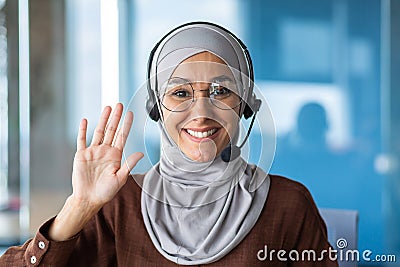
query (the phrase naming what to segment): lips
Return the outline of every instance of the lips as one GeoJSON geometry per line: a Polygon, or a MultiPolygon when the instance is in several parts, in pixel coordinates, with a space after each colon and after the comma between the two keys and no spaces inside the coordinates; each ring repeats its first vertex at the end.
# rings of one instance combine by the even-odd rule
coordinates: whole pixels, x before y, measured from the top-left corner
{"type": "Polygon", "coordinates": [[[214,127],[210,127],[208,128],[199,129],[191,128],[187,128],[183,129],[183,132],[193,141],[198,142],[204,140],[217,138],[215,137],[218,135],[219,131],[220,128],[214,127]]]}
{"type": "Polygon", "coordinates": [[[215,128],[207,131],[195,131],[190,129],[186,129],[187,132],[192,136],[199,138],[205,138],[210,136],[214,134],[214,133],[219,129],[215,128]]]}

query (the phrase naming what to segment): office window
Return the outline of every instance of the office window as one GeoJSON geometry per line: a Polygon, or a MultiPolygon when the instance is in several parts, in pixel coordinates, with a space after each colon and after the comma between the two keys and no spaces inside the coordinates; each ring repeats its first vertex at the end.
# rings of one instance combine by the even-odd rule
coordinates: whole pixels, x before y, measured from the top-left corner
{"type": "Polygon", "coordinates": [[[296,1],[292,0],[278,1],[251,1],[248,5],[249,12],[246,29],[250,47],[254,60],[256,81],[269,100],[276,123],[277,133],[277,151],[271,172],[286,175],[305,184],[310,190],[318,206],[323,207],[359,210],[359,250],[370,249],[374,251],[385,251],[385,232],[385,221],[383,197],[385,193],[384,182],[387,176],[381,169],[382,142],[385,142],[381,126],[388,123],[381,115],[382,108],[380,99],[386,88],[380,88],[381,58],[381,1],[359,1],[355,0],[333,1],[296,1]]]}

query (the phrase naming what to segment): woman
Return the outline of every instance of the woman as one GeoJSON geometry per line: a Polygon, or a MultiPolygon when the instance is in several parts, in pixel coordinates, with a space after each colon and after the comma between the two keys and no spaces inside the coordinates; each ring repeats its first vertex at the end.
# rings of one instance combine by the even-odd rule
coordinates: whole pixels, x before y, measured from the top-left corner
{"type": "Polygon", "coordinates": [[[285,178],[267,174],[256,166],[247,164],[240,154],[240,146],[236,146],[238,140],[240,119],[255,116],[260,104],[252,92],[252,68],[250,59],[244,46],[232,33],[217,25],[199,22],[183,25],[171,31],[154,48],[149,59],[148,80],[149,98],[147,104],[150,117],[159,123],[162,134],[162,150],[159,163],[144,175],[132,175],[143,190],[129,177],[129,172],[144,155],[138,152],[128,157],[125,164],[121,164],[123,149],[133,121],[133,112],[127,112],[121,130],[117,131],[123,109],[122,104],[117,104],[112,115],[110,106],[104,109],[90,145],[86,146],[87,121],[83,119],[80,124],[72,176],[73,192],[58,215],[41,226],[35,237],[20,247],[11,247],[0,259],[1,266],[30,265],[59,266],[163,266],[208,264],[212,266],[337,266],[336,261],[329,258],[330,245],[327,240],[326,228],[308,190],[300,184],[285,178]],[[316,258],[301,257],[304,250],[314,250],[316,258]]]}

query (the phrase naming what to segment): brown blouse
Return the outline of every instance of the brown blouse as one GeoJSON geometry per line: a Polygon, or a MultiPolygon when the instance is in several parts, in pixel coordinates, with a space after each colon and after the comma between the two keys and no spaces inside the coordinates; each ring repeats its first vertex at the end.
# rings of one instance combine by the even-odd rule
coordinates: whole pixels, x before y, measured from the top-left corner
{"type": "MultiPolygon", "coordinates": [[[[98,213],[84,228],[80,233],[70,240],[59,242],[50,241],[46,236],[48,229],[54,218],[42,225],[34,238],[19,247],[10,247],[0,259],[0,266],[133,266],[176,266],[178,265],[164,258],[155,248],[145,228],[141,212],[141,189],[133,179],[128,179],[126,184],[112,201],[103,207],[98,213]]],[[[301,184],[283,177],[270,175],[271,181],[270,189],[265,206],[255,226],[240,244],[220,260],[206,266],[333,266],[337,266],[336,260],[331,262],[326,227],[308,190],[301,184]]]]}

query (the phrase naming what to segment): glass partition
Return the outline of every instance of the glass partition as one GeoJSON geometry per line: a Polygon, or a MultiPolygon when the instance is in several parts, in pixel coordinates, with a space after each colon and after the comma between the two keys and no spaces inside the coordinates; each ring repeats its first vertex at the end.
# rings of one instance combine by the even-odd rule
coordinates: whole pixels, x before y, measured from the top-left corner
{"type": "MultiPolygon", "coordinates": [[[[386,213],[395,202],[387,199],[388,195],[394,196],[386,186],[387,181],[392,180],[393,164],[388,148],[389,135],[386,127],[394,122],[386,115],[390,108],[389,85],[384,81],[391,58],[383,47],[391,39],[385,32],[396,25],[388,25],[389,1],[332,0],[328,1],[309,0],[305,1],[262,1],[255,0],[247,6],[248,14],[246,19],[248,42],[254,61],[256,79],[270,103],[277,127],[277,151],[271,172],[281,174],[304,183],[309,189],[319,207],[356,210],[359,214],[358,247],[360,251],[370,250],[376,253],[399,254],[399,248],[386,243],[394,238],[386,231],[386,225],[398,220],[392,208],[389,222],[386,213]]],[[[252,140],[256,146],[258,140],[252,140]]],[[[363,260],[360,264],[369,264],[363,260]]]]}

